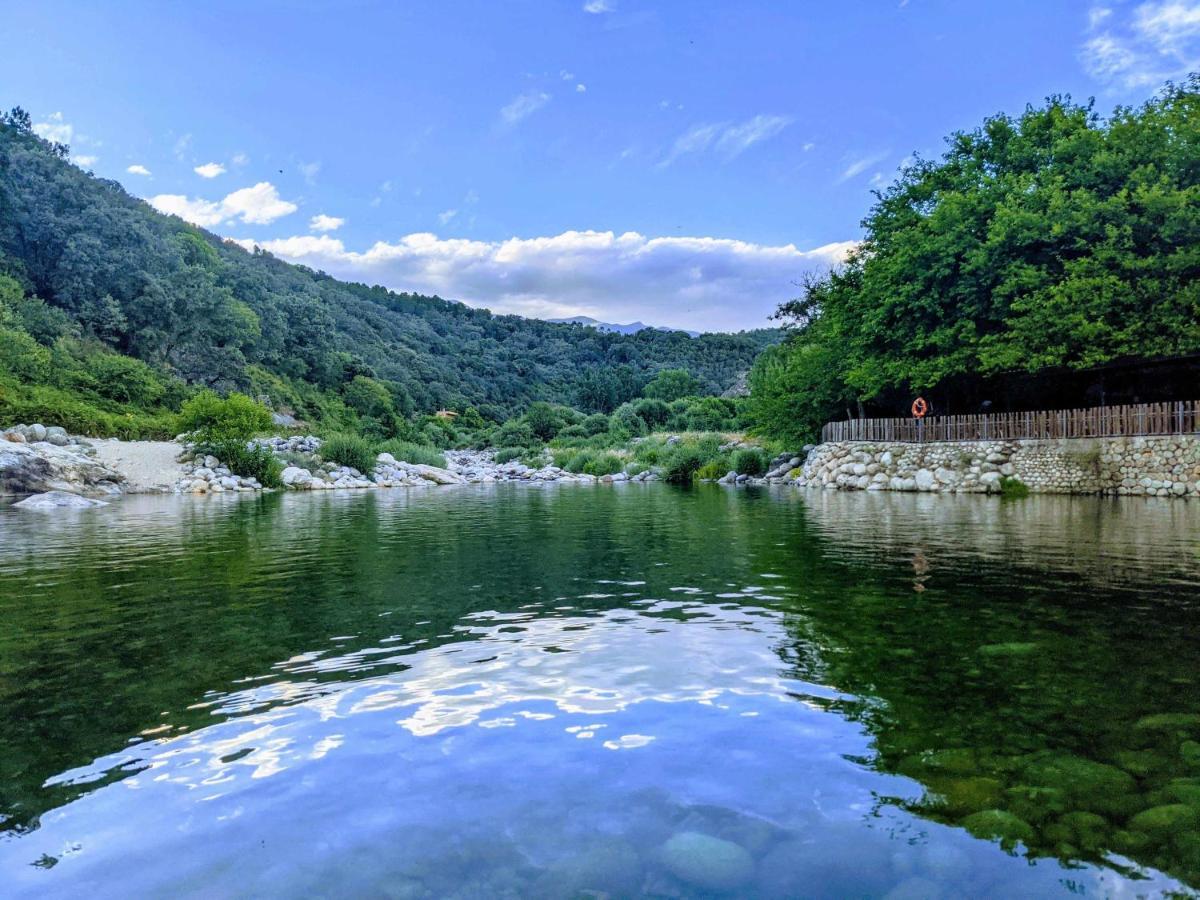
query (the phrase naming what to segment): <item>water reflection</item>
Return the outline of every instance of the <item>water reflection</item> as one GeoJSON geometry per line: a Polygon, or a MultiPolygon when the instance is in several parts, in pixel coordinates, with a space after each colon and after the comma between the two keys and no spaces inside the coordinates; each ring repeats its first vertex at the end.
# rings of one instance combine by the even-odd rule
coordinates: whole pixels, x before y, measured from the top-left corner
{"type": "Polygon", "coordinates": [[[0,843],[0,868],[17,894],[289,894],[389,896],[686,895],[721,893],[929,896],[1150,893],[1196,879],[1185,827],[1130,827],[1136,816],[1160,806],[1194,807],[1186,761],[1181,749],[1196,707],[1197,511],[1074,500],[1016,508],[978,497],[935,507],[921,499],[631,487],[626,490],[493,490],[348,496],[241,498],[219,504],[146,497],[68,525],[0,509],[0,578],[17,589],[0,609],[9,628],[0,636],[0,805],[11,835],[0,843]],[[1030,848],[1035,866],[1008,854],[1030,848]]]}

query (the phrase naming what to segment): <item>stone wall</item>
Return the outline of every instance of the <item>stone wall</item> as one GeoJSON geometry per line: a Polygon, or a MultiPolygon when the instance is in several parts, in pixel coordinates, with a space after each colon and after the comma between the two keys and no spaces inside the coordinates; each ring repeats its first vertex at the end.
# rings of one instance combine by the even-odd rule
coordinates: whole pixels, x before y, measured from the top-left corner
{"type": "Polygon", "coordinates": [[[801,468],[793,472],[790,479],[799,486],[831,489],[995,493],[1001,491],[1010,478],[1036,493],[1109,494],[1160,496],[1200,497],[1200,435],[1176,435],[1159,437],[960,442],[920,444],[865,442],[823,443],[812,450],[801,468]]]}

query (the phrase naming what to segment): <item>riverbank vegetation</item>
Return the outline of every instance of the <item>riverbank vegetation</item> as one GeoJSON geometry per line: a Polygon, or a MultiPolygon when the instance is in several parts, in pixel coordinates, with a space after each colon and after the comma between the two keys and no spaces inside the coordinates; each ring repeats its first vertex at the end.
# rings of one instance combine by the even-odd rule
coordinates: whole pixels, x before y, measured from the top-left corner
{"type": "Polygon", "coordinates": [[[1091,105],[1056,96],[1018,116],[996,115],[974,130],[952,134],[941,160],[914,159],[877,199],[863,223],[865,238],[841,269],[805,280],[802,295],[778,310],[790,333],[784,343],[764,350],[751,372],[752,416],[761,433],[792,444],[814,439],[822,423],[872,406],[899,413],[917,392],[964,397],[986,376],[1046,368],[1085,369],[1116,361],[1200,353],[1200,77],[1193,76],[1137,108],[1121,107],[1102,119],[1091,105]]]}
{"type": "Polygon", "coordinates": [[[498,315],[444,299],[346,283],[235,243],[156,211],[114,182],[95,178],[70,162],[69,148],[37,137],[28,114],[17,107],[0,119],[0,421],[57,423],[76,433],[166,437],[170,417],[195,390],[240,391],[319,428],[363,435],[373,440],[409,439],[408,422],[441,409],[475,413],[496,425],[540,401],[608,415],[635,397],[664,369],[686,371],[688,394],[717,394],[731,386],[763,348],[781,337],[777,329],[697,336],[649,329],[627,336],[575,325],[498,315]]]}

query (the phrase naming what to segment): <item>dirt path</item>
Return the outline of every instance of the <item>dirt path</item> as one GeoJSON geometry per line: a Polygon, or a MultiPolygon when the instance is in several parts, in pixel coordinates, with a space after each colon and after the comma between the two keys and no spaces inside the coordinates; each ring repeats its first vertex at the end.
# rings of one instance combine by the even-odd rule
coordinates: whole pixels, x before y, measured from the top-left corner
{"type": "Polygon", "coordinates": [[[176,459],[182,447],[173,441],[140,441],[96,440],[94,444],[97,460],[121,472],[127,479],[127,491],[131,493],[155,493],[172,491],[176,482],[183,474],[182,466],[176,459]]]}

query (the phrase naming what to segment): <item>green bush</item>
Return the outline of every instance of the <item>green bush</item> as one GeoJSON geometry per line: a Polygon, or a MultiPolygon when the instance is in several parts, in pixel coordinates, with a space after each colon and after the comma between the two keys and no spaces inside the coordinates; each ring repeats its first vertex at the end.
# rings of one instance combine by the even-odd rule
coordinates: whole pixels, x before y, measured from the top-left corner
{"type": "Polygon", "coordinates": [[[617,408],[610,418],[610,432],[620,432],[634,436],[645,435],[648,429],[646,422],[638,414],[632,404],[626,403],[617,408]]]}
{"type": "Polygon", "coordinates": [[[447,465],[444,453],[434,447],[396,439],[392,439],[384,442],[376,448],[379,453],[388,452],[397,460],[416,465],[428,465],[443,468],[447,465]]]}
{"type": "Polygon", "coordinates": [[[499,427],[494,434],[492,440],[494,446],[509,447],[531,447],[536,441],[533,431],[527,423],[514,419],[506,422],[499,427]]]}
{"type": "Polygon", "coordinates": [[[608,416],[602,413],[595,413],[587,416],[583,421],[582,426],[588,436],[597,435],[608,431],[610,423],[608,416]]]}
{"type": "Polygon", "coordinates": [[[564,423],[558,410],[550,404],[542,401],[532,403],[524,416],[524,420],[536,438],[543,442],[551,440],[561,429],[564,423]]]}
{"type": "Polygon", "coordinates": [[[151,406],[161,401],[165,392],[165,388],[162,377],[142,361],[129,357],[111,353],[96,353],[85,360],[86,373],[95,381],[97,394],[117,402],[145,406],[151,406]]]}
{"type": "Polygon", "coordinates": [[[376,453],[372,444],[364,438],[357,435],[347,434],[335,434],[325,438],[319,452],[321,457],[328,461],[353,468],[364,474],[370,474],[375,467],[376,453]]]}
{"type": "Polygon", "coordinates": [[[80,398],[73,393],[55,387],[36,385],[30,386],[0,384],[0,422],[38,422],[45,425],[58,425],[73,434],[113,437],[129,440],[166,439],[177,434],[177,416],[169,413],[112,412],[80,398]]]}
{"type": "Polygon", "coordinates": [[[270,448],[264,445],[237,440],[224,440],[198,445],[199,449],[216,457],[235,474],[247,478],[256,478],[264,487],[280,487],[282,483],[280,477],[283,467],[270,448]]]}
{"type": "Polygon", "coordinates": [[[729,471],[718,461],[711,461],[701,466],[696,472],[695,478],[701,480],[716,480],[724,476],[729,471]]]}
{"type": "Polygon", "coordinates": [[[744,448],[735,451],[732,457],[732,467],[739,474],[744,474],[752,476],[759,476],[766,473],[768,462],[765,452],[758,448],[744,448]]]}
{"type": "Polygon", "coordinates": [[[496,463],[501,464],[520,458],[525,451],[523,448],[515,447],[506,447],[495,450],[495,459],[496,463]]]}
{"type": "Polygon", "coordinates": [[[1000,484],[1002,497],[1012,499],[1023,498],[1028,496],[1030,492],[1028,486],[1019,479],[1011,477],[1003,477],[1000,484]]]}
{"type": "Polygon", "coordinates": [[[665,426],[669,419],[671,414],[670,406],[662,400],[651,398],[643,398],[633,403],[633,408],[636,413],[647,425],[651,430],[665,426]]]}
{"type": "Polygon", "coordinates": [[[6,328],[0,328],[0,372],[7,370],[18,378],[24,381],[37,382],[46,381],[50,371],[50,352],[39,344],[25,332],[6,328]]]}
{"type": "Polygon", "coordinates": [[[184,402],[178,417],[178,431],[192,433],[196,442],[202,444],[235,441],[245,442],[257,434],[270,428],[272,424],[271,411],[244,394],[232,393],[223,398],[211,391],[203,391],[184,402]]]}
{"type": "Polygon", "coordinates": [[[584,472],[586,467],[592,464],[597,457],[595,451],[587,449],[567,453],[560,463],[560,456],[555,455],[555,464],[569,472],[578,473],[584,472]]]}
{"type": "Polygon", "coordinates": [[[276,456],[284,467],[296,467],[314,471],[319,465],[319,459],[313,454],[298,451],[288,450],[276,452],[276,456]]]}
{"type": "Polygon", "coordinates": [[[702,448],[697,443],[681,443],[673,448],[663,462],[664,476],[667,481],[676,482],[691,482],[695,477],[697,472],[708,460],[702,448]]]}
{"type": "Polygon", "coordinates": [[[571,440],[578,439],[582,439],[588,437],[586,429],[581,425],[571,425],[563,428],[557,435],[557,439],[567,439],[571,440]]]}
{"type": "Polygon", "coordinates": [[[624,469],[624,461],[618,456],[611,453],[601,453],[596,455],[584,465],[580,471],[597,477],[605,475],[616,474],[624,469]]]}

